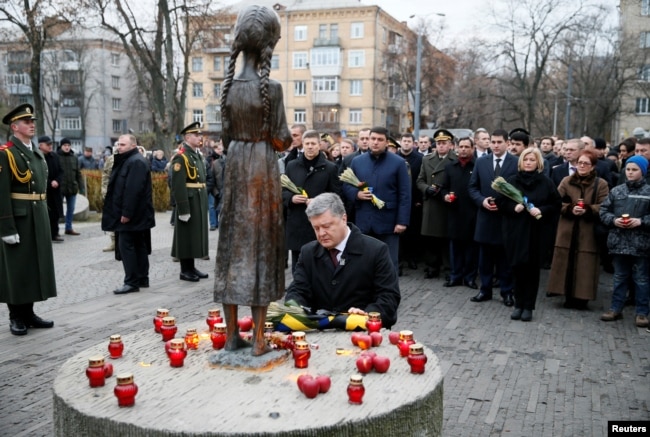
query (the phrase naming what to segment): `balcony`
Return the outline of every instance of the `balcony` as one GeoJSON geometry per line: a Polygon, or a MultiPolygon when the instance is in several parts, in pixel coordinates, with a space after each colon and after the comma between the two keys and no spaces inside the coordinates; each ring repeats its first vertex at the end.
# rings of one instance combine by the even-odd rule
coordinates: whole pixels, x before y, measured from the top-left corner
{"type": "Polygon", "coordinates": [[[225,75],[223,71],[212,71],[208,72],[208,78],[212,80],[223,80],[225,79],[225,75]]]}
{"type": "Polygon", "coordinates": [[[63,139],[63,137],[71,139],[77,139],[81,138],[82,133],[81,129],[61,129],[60,131],[60,135],[63,139]]]}
{"type": "Polygon", "coordinates": [[[315,38],[313,42],[313,46],[316,47],[340,47],[340,39],[339,37],[336,37],[332,38],[315,38]]]}
{"type": "Polygon", "coordinates": [[[321,92],[312,92],[312,101],[314,105],[340,105],[340,92],[326,91],[321,92]]]}

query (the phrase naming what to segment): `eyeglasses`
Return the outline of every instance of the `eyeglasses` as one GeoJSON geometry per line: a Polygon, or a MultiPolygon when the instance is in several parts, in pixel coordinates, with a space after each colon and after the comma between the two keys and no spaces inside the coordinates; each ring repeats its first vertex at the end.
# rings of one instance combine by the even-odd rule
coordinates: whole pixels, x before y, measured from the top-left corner
{"type": "Polygon", "coordinates": [[[591,162],[579,161],[577,163],[578,166],[590,166],[592,165],[591,162]]]}

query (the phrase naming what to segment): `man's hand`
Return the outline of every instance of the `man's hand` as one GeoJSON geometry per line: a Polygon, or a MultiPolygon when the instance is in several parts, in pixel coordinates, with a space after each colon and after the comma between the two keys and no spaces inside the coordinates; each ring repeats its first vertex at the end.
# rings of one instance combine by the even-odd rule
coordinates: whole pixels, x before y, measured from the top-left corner
{"type": "Polygon", "coordinates": [[[368,190],[359,190],[357,194],[357,198],[360,200],[372,200],[372,193],[368,190]]]}
{"type": "Polygon", "coordinates": [[[301,195],[300,195],[297,194],[292,197],[292,203],[297,204],[304,204],[308,203],[308,197],[301,195]]]}
{"type": "Polygon", "coordinates": [[[56,180],[52,180],[51,183],[51,187],[56,189],[57,187],[58,189],[59,185],[57,181],[56,180]]]}
{"type": "Polygon", "coordinates": [[[491,197],[487,197],[482,201],[482,206],[486,209],[490,211],[496,211],[499,209],[498,208],[494,202],[494,199],[491,197]]]}
{"type": "Polygon", "coordinates": [[[121,216],[120,222],[123,224],[125,224],[129,222],[130,220],[130,218],[123,216],[121,216]]]}
{"type": "Polygon", "coordinates": [[[191,214],[183,214],[178,216],[178,219],[184,222],[188,222],[191,216],[191,214]]]}
{"type": "Polygon", "coordinates": [[[12,245],[20,243],[20,239],[19,234],[15,234],[13,235],[2,237],[2,241],[7,244],[12,245]]]}
{"type": "Polygon", "coordinates": [[[399,234],[403,233],[406,229],[407,227],[404,225],[396,224],[394,228],[394,233],[399,234]]]}
{"type": "Polygon", "coordinates": [[[356,314],[363,315],[367,315],[367,311],[366,313],[364,310],[354,307],[350,307],[347,312],[350,314],[356,314]]]}

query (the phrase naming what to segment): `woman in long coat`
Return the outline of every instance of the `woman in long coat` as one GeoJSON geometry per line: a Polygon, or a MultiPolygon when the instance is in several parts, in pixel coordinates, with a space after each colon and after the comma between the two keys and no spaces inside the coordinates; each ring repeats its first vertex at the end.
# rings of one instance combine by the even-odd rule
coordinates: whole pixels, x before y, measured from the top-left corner
{"type": "Polygon", "coordinates": [[[228,161],[224,176],[224,190],[216,266],[214,301],[223,303],[227,329],[226,350],[233,350],[246,345],[240,338],[237,323],[238,305],[251,306],[255,326],[253,355],[262,355],[270,350],[264,339],[264,324],[269,303],[282,297],[284,293],[285,250],[280,175],[277,163],[276,151],[287,150],[292,140],[286,121],[281,84],[269,79],[273,49],[280,38],[280,23],[278,15],[271,9],[259,6],[250,6],[240,12],[237,20],[229,65],[223,87],[222,104],[223,142],[228,148],[228,161]],[[242,54],[242,70],[235,76],[236,60],[242,54]]]}
{"type": "Polygon", "coordinates": [[[594,235],[594,224],[598,219],[601,202],[607,197],[609,191],[606,179],[597,178],[595,167],[597,157],[589,150],[581,152],[578,158],[577,172],[563,179],[558,188],[562,201],[561,214],[557,230],[554,253],[548,285],[548,292],[552,294],[566,295],[565,307],[569,308],[586,309],[588,301],[596,298],[600,268],[597,244],[594,235]],[[577,205],[581,198],[584,206],[577,205]]]}

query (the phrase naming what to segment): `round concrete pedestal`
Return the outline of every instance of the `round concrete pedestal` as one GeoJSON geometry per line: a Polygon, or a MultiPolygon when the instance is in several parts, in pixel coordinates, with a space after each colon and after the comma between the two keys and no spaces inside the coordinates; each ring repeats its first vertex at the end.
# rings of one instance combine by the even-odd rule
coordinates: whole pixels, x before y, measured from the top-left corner
{"type": "Polygon", "coordinates": [[[349,405],[346,391],[350,375],[358,373],[355,362],[361,350],[351,344],[349,332],[307,332],[307,342],[318,344],[319,349],[312,349],[308,369],[295,369],[291,356],[256,371],[211,366],[208,359],[215,354],[250,354],[250,349],[233,352],[213,351],[204,321],[179,326],[178,337],[185,333],[186,327],[205,327],[199,349],[189,351],[183,368],[170,367],[160,335],[151,330],[123,336],[124,356],[115,360],[108,358],[107,347],[108,341],[83,351],[63,364],[54,382],[54,427],[56,436],[223,436],[439,436],[442,430],[443,380],[438,360],[431,350],[425,348],[428,361],[425,374],[411,374],[406,358],[401,358],[396,346],[390,344],[385,331],[383,344],[372,351],[391,359],[390,369],[384,374],[372,372],[364,376],[365,394],[362,405],[349,405]],[[132,372],[139,389],[134,407],[119,408],[113,392],[116,383],[115,376],[106,379],[105,387],[90,388],[85,373],[89,357],[99,354],[107,356],[106,361],[113,364],[116,374],[132,372]],[[305,373],[330,375],[332,382],[331,390],[312,399],[305,398],[296,385],[297,376],[305,373]]]}

